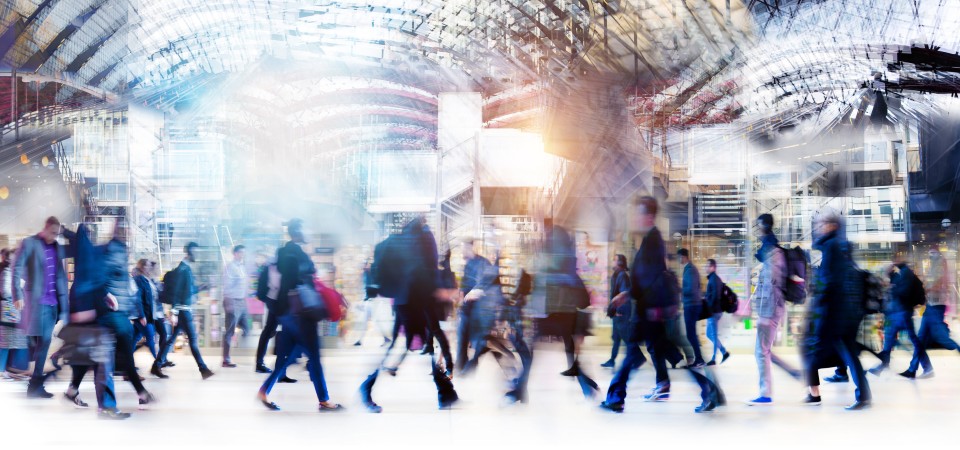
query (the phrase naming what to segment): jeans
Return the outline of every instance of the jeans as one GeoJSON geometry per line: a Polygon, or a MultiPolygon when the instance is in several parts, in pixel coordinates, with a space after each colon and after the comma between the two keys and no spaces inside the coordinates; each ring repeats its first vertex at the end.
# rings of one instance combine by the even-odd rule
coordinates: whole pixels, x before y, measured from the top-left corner
{"type": "Polygon", "coordinates": [[[927,347],[936,344],[948,350],[958,350],[960,347],[950,336],[949,330],[945,323],[945,305],[928,305],[921,319],[920,329],[918,335],[921,342],[927,347]]]}
{"type": "Polygon", "coordinates": [[[465,304],[460,310],[457,332],[457,342],[456,367],[458,371],[462,371],[469,359],[468,352],[470,332],[471,312],[469,308],[472,304],[465,304]]]}
{"type": "Polygon", "coordinates": [[[900,331],[906,331],[911,342],[914,348],[913,355],[908,371],[915,372],[921,364],[925,372],[932,370],[932,365],[923,345],[915,332],[911,310],[908,312],[903,311],[891,312],[886,314],[886,326],[884,332],[884,344],[883,349],[880,353],[881,366],[885,368],[889,366],[891,352],[898,340],[898,335],[900,331]]]}
{"type": "Polygon", "coordinates": [[[779,323],[777,319],[761,318],[757,324],[757,335],[755,353],[759,374],[760,397],[772,397],[772,378],[771,365],[773,357],[772,348],[778,331],[779,323]]]}
{"type": "Polygon", "coordinates": [[[57,312],[57,306],[40,305],[37,312],[40,316],[41,323],[40,336],[30,336],[29,341],[31,354],[34,364],[34,369],[28,385],[28,390],[34,390],[42,387],[44,380],[44,368],[52,338],[53,330],[58,319],[57,312]]]}
{"type": "Polygon", "coordinates": [[[105,363],[94,366],[72,366],[72,376],[68,391],[74,393],[78,392],[80,384],[88,370],[92,368],[94,372],[94,380],[97,402],[99,410],[113,410],[117,409],[116,396],[113,380],[113,373],[114,369],[113,364],[114,357],[107,357],[105,363]]]}
{"type": "Polygon", "coordinates": [[[640,348],[639,343],[633,342],[634,343],[629,342],[630,337],[629,332],[631,325],[628,317],[613,317],[612,332],[613,347],[612,347],[610,360],[614,361],[619,353],[620,343],[622,340],[628,351],[631,346],[636,348],[638,351],[640,348]]]}
{"type": "Polygon", "coordinates": [[[167,354],[171,351],[180,332],[184,332],[187,336],[190,348],[197,365],[200,370],[206,370],[207,368],[202,358],[197,341],[197,336],[193,321],[192,311],[186,310],[180,310],[177,325],[171,334],[168,338],[165,346],[163,346],[155,364],[161,366],[167,362],[167,354]]]}
{"type": "MultiPolygon", "coordinates": [[[[116,339],[116,355],[117,365],[116,369],[123,371],[125,375],[133,386],[138,394],[142,394],[146,391],[137,373],[133,355],[135,344],[133,340],[133,327],[126,313],[116,311],[98,315],[97,322],[102,326],[113,331],[116,339]]],[[[112,370],[109,375],[112,376],[112,370]]]]}
{"type": "Polygon", "coordinates": [[[692,348],[695,360],[695,362],[703,362],[700,343],[697,331],[697,325],[703,306],[702,304],[692,304],[688,305],[684,305],[684,314],[683,314],[687,340],[692,348]]]}
{"type": "Polygon", "coordinates": [[[249,332],[248,315],[244,299],[224,299],[224,310],[225,330],[223,336],[223,362],[230,362],[230,350],[233,337],[238,326],[242,330],[242,336],[247,336],[249,332]]]}
{"type": "MultiPolygon", "coordinates": [[[[675,347],[681,350],[683,355],[688,362],[695,362],[695,354],[691,345],[685,334],[685,327],[684,314],[677,317],[664,323],[666,335],[666,338],[674,345],[666,347],[675,347]]],[[[667,352],[671,354],[676,354],[676,348],[667,352]]],[[[672,355],[663,355],[668,359],[672,355]]]]}
{"type": "MultiPolygon", "coordinates": [[[[146,340],[146,345],[154,358],[155,360],[157,356],[156,329],[155,326],[152,322],[147,322],[146,325],[141,324],[138,320],[133,320],[132,325],[134,330],[133,339],[134,345],[142,338],[146,340]]],[[[163,342],[161,339],[161,347],[163,346],[163,342]]],[[[163,333],[165,336],[165,329],[163,333]]]]}
{"type": "Polygon", "coordinates": [[[644,324],[647,346],[649,353],[654,365],[656,382],[658,386],[665,387],[669,387],[670,383],[666,365],[666,357],[673,345],[669,338],[668,333],[670,326],[674,321],[669,321],[665,322],[648,322],[644,324]]]}
{"type": "Polygon", "coordinates": [[[301,352],[305,353],[308,359],[307,368],[319,402],[327,402],[329,398],[320,360],[319,338],[316,328],[316,323],[293,315],[283,315],[277,320],[282,329],[277,335],[277,357],[274,370],[260,388],[261,393],[268,395],[276,383],[286,371],[286,369],[301,352]]]}
{"type": "Polygon", "coordinates": [[[623,403],[625,401],[627,384],[630,374],[635,368],[644,363],[646,359],[642,353],[638,345],[634,346],[628,346],[626,350],[626,355],[624,360],[611,381],[607,394],[606,403],[611,404],[623,403]]]}
{"type": "Polygon", "coordinates": [[[266,353],[269,340],[277,334],[278,323],[276,317],[273,313],[268,312],[267,314],[266,321],[261,332],[256,353],[256,363],[258,366],[264,364],[264,360],[266,353]]]}
{"type": "Polygon", "coordinates": [[[719,336],[719,323],[722,317],[722,313],[715,313],[714,315],[707,319],[707,327],[706,331],[708,339],[712,342],[713,346],[711,361],[715,361],[718,351],[721,355],[725,355],[727,352],[725,348],[720,341],[719,336]]]}

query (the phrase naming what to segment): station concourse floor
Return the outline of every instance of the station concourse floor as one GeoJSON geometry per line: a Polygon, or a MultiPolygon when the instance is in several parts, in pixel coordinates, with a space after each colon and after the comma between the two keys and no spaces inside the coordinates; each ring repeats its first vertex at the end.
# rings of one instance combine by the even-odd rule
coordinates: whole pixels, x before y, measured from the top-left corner
{"type": "MultiPolygon", "coordinates": [[[[116,422],[97,420],[91,376],[81,386],[81,396],[92,408],[76,409],[62,399],[69,374],[65,373],[47,383],[47,390],[57,396],[49,400],[26,400],[24,382],[0,381],[0,423],[2,448],[98,448],[102,449],[187,448],[281,449],[286,448],[485,448],[521,445],[530,449],[607,448],[611,446],[689,448],[703,445],[730,448],[762,447],[839,449],[868,444],[870,448],[924,448],[931,444],[955,442],[960,416],[960,357],[954,352],[930,352],[938,376],[932,379],[910,381],[896,375],[909,363],[909,353],[894,351],[892,370],[869,380],[874,396],[873,408],[855,413],[842,408],[853,401],[853,384],[823,384],[823,404],[817,407],[801,405],[805,387],[775,367],[775,405],[753,408],[743,403],[757,395],[757,368],[752,353],[737,353],[716,370],[730,404],[709,415],[692,412],[699,403],[698,389],[684,370],[671,370],[672,399],[661,403],[644,403],[641,396],[653,386],[653,369],[648,363],[632,376],[625,413],[616,415],[596,408],[600,399],[585,401],[575,380],[558,375],[566,364],[560,343],[537,346],[528,403],[503,407],[504,375],[492,358],[483,360],[472,377],[453,380],[462,400],[454,410],[438,411],[427,355],[410,354],[395,378],[382,373],[374,388],[374,398],[384,409],[383,414],[370,414],[361,406],[357,392],[360,383],[379,362],[383,351],[372,343],[363,347],[323,350],[322,361],[332,401],[346,405],[346,412],[320,414],[316,409],[316,397],[302,364],[290,368],[289,375],[299,380],[297,384],[278,384],[270,398],[284,410],[271,413],[254,398],[265,375],[254,373],[252,356],[235,357],[238,368],[219,368],[219,354],[204,355],[215,376],[203,382],[188,350],[171,355],[176,367],[165,369],[170,378],[162,381],[149,375],[150,353],[140,349],[136,356],[147,387],[160,401],[148,410],[139,411],[131,384],[115,378],[121,409],[134,414],[129,420],[116,422]]],[[[581,356],[581,363],[606,392],[613,371],[599,368],[610,350],[592,347],[581,356]]],[[[795,364],[799,359],[786,348],[778,354],[795,364]]],[[[877,360],[864,354],[864,367],[872,367],[877,360]]]]}

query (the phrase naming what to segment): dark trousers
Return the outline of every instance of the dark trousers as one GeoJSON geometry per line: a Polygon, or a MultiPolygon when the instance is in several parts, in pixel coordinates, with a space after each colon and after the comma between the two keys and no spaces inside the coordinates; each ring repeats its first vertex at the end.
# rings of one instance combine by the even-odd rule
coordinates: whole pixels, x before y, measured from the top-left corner
{"type": "Polygon", "coordinates": [[[274,369],[260,389],[260,393],[269,394],[276,383],[285,373],[287,368],[301,352],[308,358],[307,368],[319,402],[325,402],[329,400],[327,389],[320,359],[320,343],[316,327],[317,323],[292,315],[284,315],[278,319],[278,323],[283,327],[277,335],[277,357],[274,369]]]}
{"type": "Polygon", "coordinates": [[[919,339],[927,346],[938,345],[948,350],[958,350],[960,347],[950,336],[949,330],[944,321],[946,305],[928,305],[925,310],[921,320],[920,330],[918,334],[919,339]]]}
{"type": "Polygon", "coordinates": [[[187,310],[181,310],[179,312],[177,325],[168,339],[166,344],[162,349],[156,361],[157,366],[161,366],[167,362],[167,354],[171,351],[180,332],[186,333],[188,339],[191,352],[199,369],[203,370],[207,368],[202,358],[198,344],[196,331],[193,322],[193,316],[191,311],[187,310]]]}
{"type": "Polygon", "coordinates": [[[914,348],[909,371],[915,372],[921,364],[923,368],[926,372],[932,370],[932,365],[923,345],[915,332],[911,309],[910,313],[902,311],[887,313],[885,317],[886,326],[884,332],[884,342],[883,349],[880,353],[881,365],[885,367],[889,366],[892,349],[898,343],[898,336],[901,331],[906,331],[911,342],[914,348]]]}
{"type": "Polygon", "coordinates": [[[231,344],[237,328],[239,327],[242,332],[242,336],[247,336],[249,333],[248,314],[244,299],[224,299],[224,315],[225,327],[223,335],[223,353],[222,357],[223,361],[227,362],[231,361],[230,354],[231,344]]]}
{"type": "Polygon", "coordinates": [[[470,336],[471,332],[470,328],[471,316],[469,306],[473,305],[465,304],[460,308],[457,332],[457,344],[456,367],[458,371],[462,371],[466,365],[469,359],[468,350],[470,342],[470,336]]]}
{"type": "Polygon", "coordinates": [[[606,401],[609,404],[623,403],[626,397],[627,391],[627,383],[631,372],[646,360],[638,345],[627,347],[625,359],[621,364],[614,376],[608,389],[606,401]]]}
{"type": "Polygon", "coordinates": [[[439,310],[436,306],[432,308],[427,308],[426,315],[426,332],[427,342],[425,343],[427,352],[433,354],[433,344],[434,338],[438,342],[448,371],[453,369],[454,361],[452,356],[450,344],[446,335],[440,326],[439,310]]]}
{"type": "Polygon", "coordinates": [[[161,318],[160,320],[148,321],[146,325],[141,325],[137,319],[132,322],[134,333],[133,342],[136,344],[141,338],[145,339],[148,348],[155,360],[158,355],[158,349],[162,349],[166,342],[166,327],[161,318]]]}
{"type": "Polygon", "coordinates": [[[697,331],[697,323],[699,319],[703,305],[701,304],[694,304],[688,305],[684,304],[684,313],[683,313],[686,335],[686,337],[692,347],[695,359],[695,362],[703,362],[700,343],[697,331]]]}
{"type": "MultiPolygon", "coordinates": [[[[872,397],[867,378],[858,356],[860,344],[856,340],[856,336],[836,337],[824,337],[821,342],[823,346],[832,348],[839,356],[848,370],[849,375],[855,385],[855,397],[857,401],[869,401],[872,397]]],[[[820,381],[818,373],[819,365],[815,356],[810,358],[805,358],[805,369],[808,378],[807,382],[809,386],[820,386],[820,381]]]]}
{"type": "Polygon", "coordinates": [[[630,327],[629,318],[621,317],[614,317],[612,327],[612,335],[613,347],[612,345],[610,360],[613,361],[618,357],[621,341],[622,341],[628,352],[630,347],[636,347],[637,350],[640,350],[639,343],[627,341],[630,337],[627,331],[630,327]]]}
{"type": "Polygon", "coordinates": [[[28,385],[28,390],[38,389],[43,386],[44,378],[44,368],[52,338],[53,330],[57,320],[57,306],[38,305],[36,313],[40,315],[41,325],[40,336],[29,336],[29,343],[31,358],[34,363],[34,369],[28,385]]]}
{"type": "Polygon", "coordinates": [[[275,315],[268,312],[265,324],[263,328],[260,336],[256,353],[256,364],[259,365],[264,364],[264,360],[266,353],[269,341],[272,338],[277,334],[278,323],[275,315]]]}
{"type": "Polygon", "coordinates": [[[99,409],[104,410],[114,410],[117,408],[116,395],[113,383],[113,357],[108,357],[105,363],[94,366],[72,366],[72,375],[70,386],[75,393],[79,391],[79,387],[86,373],[92,368],[94,373],[95,392],[99,409]]]}
{"type": "Polygon", "coordinates": [[[98,314],[97,321],[100,325],[110,330],[115,334],[116,342],[116,355],[117,365],[116,369],[123,372],[135,389],[138,394],[143,394],[146,390],[137,373],[133,355],[135,347],[133,339],[133,327],[127,314],[119,311],[98,314]]]}

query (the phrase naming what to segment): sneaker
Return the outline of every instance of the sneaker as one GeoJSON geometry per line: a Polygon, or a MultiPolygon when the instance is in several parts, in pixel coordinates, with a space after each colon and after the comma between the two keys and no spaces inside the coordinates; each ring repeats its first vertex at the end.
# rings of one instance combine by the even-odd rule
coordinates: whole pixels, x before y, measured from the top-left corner
{"type": "Polygon", "coordinates": [[[902,377],[909,379],[916,379],[916,372],[908,370],[898,374],[902,377]]]}
{"type": "Polygon", "coordinates": [[[773,400],[769,397],[764,397],[762,396],[746,402],[747,405],[752,406],[765,406],[773,404],[773,400]]]}
{"type": "Polygon", "coordinates": [[[731,355],[730,353],[725,351],[723,354],[723,356],[721,362],[720,362],[721,364],[725,362],[731,355]]]}
{"type": "Polygon", "coordinates": [[[604,368],[611,368],[615,367],[615,360],[611,359],[601,364],[600,366],[604,368]]]}
{"type": "Polygon", "coordinates": [[[927,379],[935,377],[935,373],[933,369],[929,369],[931,370],[926,370],[920,375],[915,378],[919,379],[927,379]]]}
{"type": "Polygon", "coordinates": [[[871,404],[870,400],[864,400],[862,401],[858,401],[844,408],[849,411],[854,411],[861,410],[869,408],[871,404]]]}
{"type": "Polygon", "coordinates": [[[358,347],[362,345],[361,342],[362,341],[358,341],[353,344],[353,345],[358,347]]]}
{"type": "Polygon", "coordinates": [[[265,373],[267,374],[272,373],[272,370],[265,365],[265,364],[261,362],[256,365],[255,372],[258,373],[265,373]]]}
{"type": "Polygon", "coordinates": [[[717,404],[712,400],[708,400],[703,402],[700,406],[696,407],[694,413],[706,413],[713,412],[717,408],[717,404]]]}
{"type": "Polygon", "coordinates": [[[129,418],[131,416],[129,413],[125,413],[115,409],[109,409],[105,410],[101,410],[98,412],[98,416],[100,419],[113,420],[121,420],[129,418]]]}
{"type": "Polygon", "coordinates": [[[599,407],[605,410],[617,413],[622,413],[624,410],[624,403],[620,402],[621,403],[609,403],[605,401],[600,403],[599,407]]]}
{"type": "Polygon", "coordinates": [[[707,365],[705,366],[716,366],[717,364],[715,360],[711,360],[705,364],[707,365]]]}
{"type": "Polygon", "coordinates": [[[37,398],[46,399],[53,398],[54,395],[46,391],[43,386],[36,388],[31,388],[33,389],[28,388],[27,395],[28,398],[37,398]]]}
{"type": "Polygon", "coordinates": [[[71,403],[77,408],[88,408],[89,405],[79,398],[79,392],[72,394],[66,393],[66,392],[63,394],[65,399],[71,403]]]}
{"type": "Polygon", "coordinates": [[[234,368],[238,365],[229,361],[223,361],[221,365],[221,367],[226,368],[234,368]]]}
{"type": "Polygon", "coordinates": [[[138,398],[138,408],[141,410],[147,409],[152,404],[156,403],[156,399],[150,392],[145,392],[144,396],[138,398]]]}
{"type": "Polygon", "coordinates": [[[819,396],[812,396],[814,395],[808,393],[805,399],[803,400],[803,404],[811,406],[817,406],[821,405],[821,397],[819,396]]]}
{"type": "Polygon", "coordinates": [[[662,387],[658,386],[653,388],[649,394],[644,395],[644,400],[649,402],[664,401],[668,400],[670,396],[669,387],[662,387]]]}
{"type": "Polygon", "coordinates": [[[882,365],[882,364],[867,370],[867,372],[876,376],[880,376],[882,373],[886,368],[886,366],[882,365]]]}
{"type": "Polygon", "coordinates": [[[206,367],[199,370],[203,380],[207,380],[208,379],[214,375],[214,373],[207,368],[206,367]]]}
{"type": "Polygon", "coordinates": [[[163,373],[159,365],[154,364],[151,368],[150,373],[158,378],[162,379],[166,379],[170,377],[163,373]]]}
{"type": "Polygon", "coordinates": [[[834,375],[824,378],[823,380],[830,383],[842,383],[849,382],[849,377],[847,376],[843,376],[835,374],[834,375]]]}
{"type": "Polygon", "coordinates": [[[162,368],[174,367],[175,365],[176,364],[170,361],[167,361],[162,364],[161,367],[162,368]]]}

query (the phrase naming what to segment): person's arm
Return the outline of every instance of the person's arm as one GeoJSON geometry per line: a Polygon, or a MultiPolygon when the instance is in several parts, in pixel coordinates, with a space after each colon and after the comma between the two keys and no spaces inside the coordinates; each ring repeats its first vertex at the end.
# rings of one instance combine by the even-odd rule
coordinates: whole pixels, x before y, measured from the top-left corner
{"type": "Polygon", "coordinates": [[[694,292],[695,286],[695,281],[694,272],[689,264],[684,268],[683,275],[682,290],[682,294],[685,299],[691,299],[695,298],[694,292]]]}
{"type": "Polygon", "coordinates": [[[782,249],[775,249],[770,252],[771,264],[771,285],[774,290],[781,293],[780,299],[785,301],[786,297],[786,277],[787,271],[785,253],[782,249]]]}
{"type": "Polygon", "coordinates": [[[25,297],[23,287],[26,271],[27,260],[33,257],[32,252],[27,244],[28,240],[24,239],[21,243],[16,254],[12,275],[12,284],[13,298],[17,309],[23,310],[25,297]]]}

